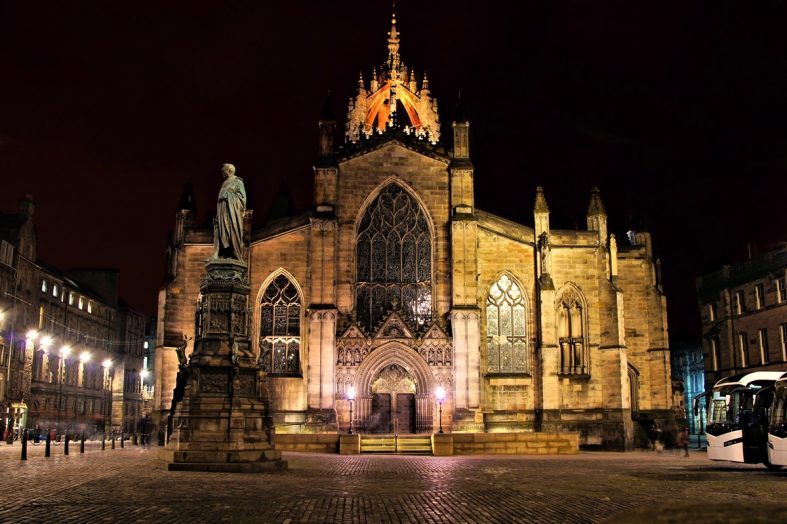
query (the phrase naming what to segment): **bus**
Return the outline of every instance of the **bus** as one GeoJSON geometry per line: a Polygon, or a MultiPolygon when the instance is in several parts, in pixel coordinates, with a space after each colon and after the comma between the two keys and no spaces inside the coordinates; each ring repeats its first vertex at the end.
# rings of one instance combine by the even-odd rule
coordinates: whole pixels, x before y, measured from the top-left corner
{"type": "Polygon", "coordinates": [[[769,421],[774,398],[774,383],[787,375],[784,371],[759,371],[725,378],[715,384],[708,398],[706,434],[708,458],[714,460],[747,463],[763,463],[767,467],[777,469],[781,466],[772,464],[769,459],[768,446],[768,435],[769,421]]]}
{"type": "Polygon", "coordinates": [[[774,400],[771,415],[768,433],[768,460],[774,467],[787,465],[787,372],[783,377],[774,384],[774,400]]]}

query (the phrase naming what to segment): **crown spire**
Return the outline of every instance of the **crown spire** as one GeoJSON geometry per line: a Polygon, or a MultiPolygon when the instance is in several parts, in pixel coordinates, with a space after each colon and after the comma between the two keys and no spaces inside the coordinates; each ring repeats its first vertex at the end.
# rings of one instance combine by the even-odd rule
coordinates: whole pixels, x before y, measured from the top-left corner
{"type": "Polygon", "coordinates": [[[396,6],[394,1],[390,30],[387,34],[388,54],[386,61],[378,68],[373,68],[368,90],[361,76],[358,81],[358,91],[348,105],[347,125],[345,131],[345,140],[354,143],[373,134],[384,134],[388,129],[403,127],[405,133],[436,145],[440,138],[440,126],[436,100],[431,95],[426,74],[420,90],[412,69],[408,69],[400,56],[400,34],[397,27],[396,6]]]}

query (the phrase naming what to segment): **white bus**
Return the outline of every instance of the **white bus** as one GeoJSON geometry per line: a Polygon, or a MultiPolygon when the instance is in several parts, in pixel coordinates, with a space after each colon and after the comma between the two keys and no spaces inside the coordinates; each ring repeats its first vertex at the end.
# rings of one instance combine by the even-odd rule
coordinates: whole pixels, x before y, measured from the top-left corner
{"type": "Polygon", "coordinates": [[[787,374],[783,371],[761,371],[728,377],[716,383],[708,399],[708,411],[706,431],[708,459],[747,463],[762,463],[769,467],[780,467],[771,465],[767,448],[769,422],[774,396],[774,383],[787,374]]]}
{"type": "Polygon", "coordinates": [[[769,463],[776,467],[787,465],[787,374],[774,384],[774,401],[769,424],[767,450],[769,463]]]}

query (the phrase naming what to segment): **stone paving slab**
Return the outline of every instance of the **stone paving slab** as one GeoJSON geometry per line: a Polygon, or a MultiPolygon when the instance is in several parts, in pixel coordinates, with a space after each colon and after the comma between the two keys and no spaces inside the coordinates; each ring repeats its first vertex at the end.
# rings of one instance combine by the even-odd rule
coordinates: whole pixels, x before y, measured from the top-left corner
{"type": "Polygon", "coordinates": [[[101,452],[100,446],[88,447],[85,454],[62,455],[62,446],[54,447],[51,459],[43,458],[43,447],[30,449],[28,462],[18,460],[19,445],[9,446],[0,444],[0,522],[29,523],[54,522],[350,522],[427,522],[564,522],[581,523],[604,522],[787,522],[787,472],[769,472],[761,466],[709,462],[701,452],[692,452],[690,458],[664,453],[583,453],[572,456],[346,456],[285,452],[290,471],[254,474],[171,472],[157,458],[156,450],[133,446],[101,452]]]}

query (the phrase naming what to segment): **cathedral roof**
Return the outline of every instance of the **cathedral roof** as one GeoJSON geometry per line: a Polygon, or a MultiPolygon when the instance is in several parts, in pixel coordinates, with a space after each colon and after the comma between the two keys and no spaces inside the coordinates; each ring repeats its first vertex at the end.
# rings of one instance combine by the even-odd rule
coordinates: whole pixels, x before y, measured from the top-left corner
{"type": "Polygon", "coordinates": [[[407,134],[436,145],[440,138],[440,126],[436,99],[431,96],[427,75],[425,71],[419,83],[414,70],[406,67],[399,54],[400,38],[395,12],[392,17],[391,29],[388,33],[388,56],[386,61],[378,67],[373,68],[368,85],[364,80],[363,73],[359,75],[356,93],[349,102],[345,132],[345,140],[353,144],[365,138],[389,132],[392,128],[401,127],[407,134]]]}

